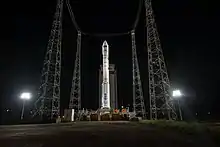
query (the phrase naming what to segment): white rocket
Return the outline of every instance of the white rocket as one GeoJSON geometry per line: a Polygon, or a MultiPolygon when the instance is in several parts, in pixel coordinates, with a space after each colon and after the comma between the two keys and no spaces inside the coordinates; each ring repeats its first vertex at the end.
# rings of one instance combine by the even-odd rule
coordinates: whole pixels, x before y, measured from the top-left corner
{"type": "Polygon", "coordinates": [[[109,47],[106,40],[105,42],[104,40],[102,47],[103,63],[103,74],[102,89],[102,109],[110,109],[110,93],[109,78],[109,47]]]}

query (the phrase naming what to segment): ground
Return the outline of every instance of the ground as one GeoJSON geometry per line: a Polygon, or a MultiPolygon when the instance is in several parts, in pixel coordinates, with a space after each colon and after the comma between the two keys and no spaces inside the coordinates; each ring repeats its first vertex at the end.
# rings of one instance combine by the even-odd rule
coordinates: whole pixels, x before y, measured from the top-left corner
{"type": "Polygon", "coordinates": [[[93,146],[97,147],[101,146],[106,147],[124,147],[122,146],[131,147],[141,146],[156,147],[174,146],[177,147],[214,147],[220,146],[220,125],[203,125],[195,123],[181,123],[162,121],[147,121],[143,122],[79,122],[75,123],[55,124],[27,125],[5,126],[0,126],[0,146],[3,147],[70,147],[75,146],[80,147],[93,146]]]}

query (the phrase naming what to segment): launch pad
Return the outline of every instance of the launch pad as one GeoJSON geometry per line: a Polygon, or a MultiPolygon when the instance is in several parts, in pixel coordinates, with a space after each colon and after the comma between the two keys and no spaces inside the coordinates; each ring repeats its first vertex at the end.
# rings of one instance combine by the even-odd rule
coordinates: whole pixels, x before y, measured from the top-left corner
{"type": "MultiPolygon", "coordinates": [[[[149,118],[153,120],[160,119],[161,113],[163,118],[168,118],[169,120],[173,120],[177,119],[177,115],[175,109],[170,93],[170,82],[162,50],[154,16],[151,0],[140,1],[137,16],[132,28],[126,32],[114,33],[92,34],[88,32],[84,32],[78,25],[71,7],[69,0],[66,0],[66,4],[73,23],[78,33],[77,38],[77,49],[76,53],[70,98],[69,109],[74,109],[75,113],[79,115],[82,110],[81,105],[82,98],[81,89],[82,85],[81,70],[81,45],[82,35],[97,36],[102,37],[106,36],[108,37],[115,36],[130,35],[131,39],[132,63],[132,99],[133,103],[132,106],[134,115],[146,118],[146,113],[144,96],[142,88],[142,82],[140,76],[139,62],[136,47],[135,31],[138,23],[141,11],[142,5],[145,6],[146,13],[145,17],[146,21],[146,38],[147,42],[146,47],[148,55],[148,67],[148,81],[149,87],[148,91],[149,101],[149,118]]],[[[39,90],[37,99],[35,103],[35,109],[34,116],[38,115],[43,119],[45,115],[45,119],[51,120],[60,116],[60,97],[61,75],[62,35],[62,26],[64,4],[64,0],[57,0],[56,11],[54,15],[54,19],[49,39],[42,70],[41,83],[39,90]]],[[[102,67],[103,67],[102,76],[102,87],[100,108],[104,111],[108,112],[112,108],[117,108],[117,103],[114,107],[112,103],[113,99],[117,100],[117,89],[115,92],[115,99],[111,90],[111,79],[109,71],[109,50],[107,42],[105,40],[102,47],[103,62],[102,67]]]]}
{"type": "Polygon", "coordinates": [[[80,121],[127,121],[136,119],[140,120],[142,118],[137,118],[134,113],[135,112],[129,112],[129,110],[124,108],[120,110],[121,109],[110,109],[100,108],[97,110],[84,110],[84,109],[76,113],[75,113],[73,109],[67,109],[64,111],[64,115],[62,119],[62,122],[80,121]]]}
{"type": "Polygon", "coordinates": [[[82,110],[76,111],[73,109],[66,109],[64,113],[64,118],[66,121],[83,120],[109,121],[114,120],[129,120],[129,117],[132,116],[127,109],[118,110],[117,93],[117,77],[116,73],[115,66],[114,64],[109,64],[109,46],[107,42],[108,41],[104,41],[102,47],[102,63],[104,63],[100,66],[99,73],[99,108],[95,111],[82,110]]]}

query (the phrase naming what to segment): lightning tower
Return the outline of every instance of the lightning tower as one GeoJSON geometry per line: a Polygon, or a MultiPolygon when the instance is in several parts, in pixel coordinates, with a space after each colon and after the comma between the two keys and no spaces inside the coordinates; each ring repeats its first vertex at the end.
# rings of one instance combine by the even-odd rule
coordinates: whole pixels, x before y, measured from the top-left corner
{"type": "Polygon", "coordinates": [[[150,108],[150,119],[158,119],[163,118],[172,119],[176,119],[176,113],[175,113],[169,90],[170,90],[170,84],[169,80],[166,66],[160,42],[159,36],[157,30],[156,23],[154,17],[152,5],[151,0],[145,0],[146,16],[147,39],[148,59],[149,84],[149,88],[150,108]]]}
{"type": "Polygon", "coordinates": [[[135,39],[135,32],[133,29],[131,32],[132,48],[132,65],[133,81],[133,110],[136,115],[136,116],[140,116],[144,118],[146,117],[146,113],[144,101],[142,89],[142,85],[141,83],[139,67],[137,55],[135,39]]]}
{"type": "Polygon", "coordinates": [[[77,49],[75,63],[73,77],[72,82],[72,86],[70,100],[69,107],[70,109],[74,109],[78,113],[81,108],[81,77],[80,79],[81,75],[81,33],[82,32],[78,31],[77,44],[77,49]]]}
{"type": "Polygon", "coordinates": [[[60,86],[61,64],[61,51],[62,29],[62,22],[63,4],[63,0],[57,0],[56,12],[55,13],[51,31],[49,40],[43,66],[41,80],[41,84],[39,89],[38,98],[36,102],[35,103],[36,110],[35,115],[40,115],[41,119],[45,119],[50,120],[54,118],[57,118],[60,114],[60,86]]]}

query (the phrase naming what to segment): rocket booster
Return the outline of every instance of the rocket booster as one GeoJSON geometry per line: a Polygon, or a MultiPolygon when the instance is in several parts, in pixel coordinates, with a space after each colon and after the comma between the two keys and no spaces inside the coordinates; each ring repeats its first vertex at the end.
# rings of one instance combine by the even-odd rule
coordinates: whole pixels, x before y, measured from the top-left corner
{"type": "Polygon", "coordinates": [[[103,63],[103,74],[102,89],[102,108],[110,109],[110,93],[109,78],[109,47],[106,40],[105,42],[104,40],[102,47],[103,63]]]}

